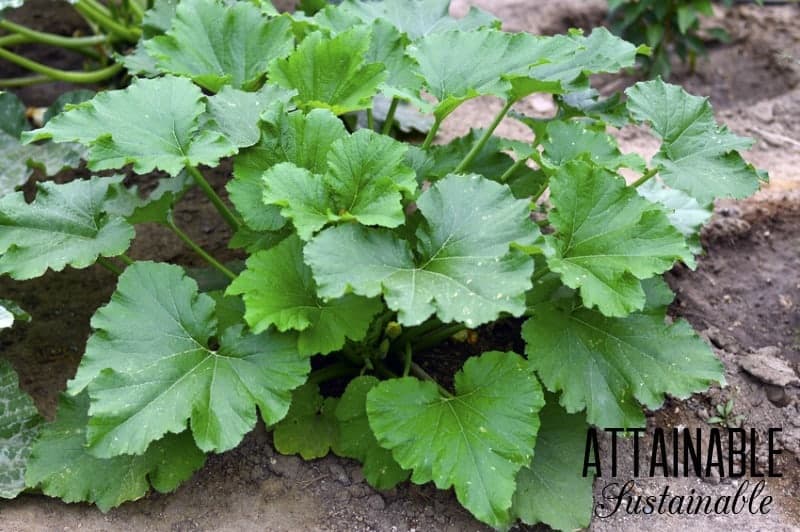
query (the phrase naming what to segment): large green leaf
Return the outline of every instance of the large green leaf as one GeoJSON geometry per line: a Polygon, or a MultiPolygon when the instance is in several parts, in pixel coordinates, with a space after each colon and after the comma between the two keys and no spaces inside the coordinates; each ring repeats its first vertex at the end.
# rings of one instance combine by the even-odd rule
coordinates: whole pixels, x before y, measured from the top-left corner
{"type": "Polygon", "coordinates": [[[381,490],[388,490],[409,477],[410,472],[399,466],[392,456],[391,452],[379,445],[369,425],[366,408],[367,394],[381,381],[371,376],[360,376],[350,381],[336,408],[335,413],[339,428],[338,437],[334,442],[333,449],[336,454],[358,460],[363,464],[363,474],[370,485],[381,490]]]}
{"type": "Polygon", "coordinates": [[[168,432],[181,433],[189,420],[196,444],[205,451],[222,451],[235,447],[256,422],[256,405],[266,423],[271,424],[282,418],[288,410],[291,390],[303,383],[310,368],[308,360],[298,356],[295,336],[273,334],[243,335],[239,325],[218,332],[213,298],[197,293],[197,285],[179,266],[141,262],[129,267],[120,277],[117,289],[110,302],[92,317],[95,332],[90,339],[76,377],[69,385],[69,393],[76,394],[88,385],[92,402],[87,439],[91,453],[99,457],[143,453],[151,443],[168,432]],[[210,347],[212,337],[217,338],[218,348],[210,347]]]}
{"type": "Polygon", "coordinates": [[[566,122],[554,120],[548,123],[546,129],[547,137],[542,143],[544,150],[545,161],[551,165],[557,167],[582,156],[587,157],[594,165],[614,171],[622,167],[630,168],[640,171],[644,170],[645,162],[638,154],[622,154],[619,149],[616,140],[608,134],[586,128],[583,124],[577,121],[566,122]]]}
{"type": "Polygon", "coordinates": [[[586,528],[591,520],[593,503],[592,490],[593,480],[592,476],[583,477],[583,463],[588,425],[583,414],[568,414],[558,405],[554,396],[546,395],[546,405],[539,413],[541,426],[537,435],[536,445],[532,463],[519,472],[512,513],[525,523],[532,525],[544,523],[555,529],[571,531],[586,528]]]}
{"type": "Polygon", "coordinates": [[[286,112],[280,105],[268,110],[262,117],[260,143],[243,151],[236,157],[234,171],[235,178],[227,185],[231,200],[242,215],[249,228],[260,231],[277,230],[285,224],[285,219],[280,215],[278,206],[266,206],[263,202],[264,182],[262,178],[265,171],[280,163],[290,163],[314,173],[325,173],[327,169],[327,155],[332,145],[336,140],[346,137],[347,133],[341,121],[328,110],[317,109],[305,114],[300,111],[286,112]]]}
{"type": "Polygon", "coordinates": [[[239,2],[229,5],[219,0],[185,0],[179,3],[171,29],[164,34],[145,42],[145,49],[156,61],[158,68],[166,73],[187,76],[205,88],[217,93],[225,84],[237,89],[254,90],[261,84],[270,61],[286,55],[292,51],[294,43],[289,17],[277,17],[269,19],[255,6],[249,2],[239,2]]]}
{"type": "Polygon", "coordinates": [[[309,383],[293,391],[292,396],[292,404],[285,418],[275,425],[273,435],[276,449],[283,454],[300,454],[304,459],[309,460],[326,456],[335,442],[338,434],[338,424],[334,414],[338,400],[331,398],[323,398],[320,394],[318,385],[309,383]]]}
{"type": "Polygon", "coordinates": [[[94,98],[50,120],[43,128],[24,134],[23,138],[26,142],[50,138],[57,142],[75,141],[90,146],[88,161],[89,167],[94,170],[121,168],[131,162],[136,173],[146,174],[157,168],[175,176],[187,165],[217,165],[220,158],[235,153],[236,147],[224,136],[207,122],[201,129],[200,117],[207,109],[201,89],[187,79],[167,76],[161,78],[135,80],[127,89],[101,92],[94,98]]]}
{"type": "Polygon", "coordinates": [[[539,426],[538,411],[545,405],[540,385],[521,357],[513,353],[490,352],[469,359],[455,377],[455,397],[443,396],[434,383],[407,377],[385,381],[374,387],[367,396],[367,410],[369,422],[380,445],[391,450],[393,456],[402,467],[413,470],[411,481],[420,484],[432,481],[442,490],[454,486],[458,501],[481,521],[496,527],[508,525],[511,519],[509,512],[516,486],[515,479],[520,469],[530,463],[539,426]]]}
{"type": "Polygon", "coordinates": [[[703,225],[711,218],[713,210],[713,203],[702,205],[693,197],[680,190],[667,187],[656,178],[645,183],[637,188],[638,193],[653,203],[658,203],[664,206],[668,211],[668,216],[673,226],[686,238],[690,248],[694,254],[702,253],[702,247],[699,236],[699,232],[703,225]]]}
{"type": "Polygon", "coordinates": [[[516,252],[509,252],[512,243],[530,243],[539,233],[529,218],[529,201],[513,199],[508,188],[480,177],[451,175],[440,181],[420,196],[417,205],[426,220],[417,231],[413,254],[411,243],[386,230],[374,229],[348,224],[324,230],[306,246],[305,256],[314,273],[322,297],[339,297],[350,291],[369,297],[383,294],[390,309],[398,311],[398,320],[405,325],[418,325],[435,313],[442,322],[460,321],[472,327],[494,320],[502,313],[520,315],[525,309],[524,292],[531,287],[532,259],[516,252]]]}
{"type": "Polygon", "coordinates": [[[255,145],[261,138],[261,130],[259,126],[261,114],[270,106],[289,102],[292,93],[274,85],[266,85],[257,92],[246,92],[226,85],[215,95],[208,98],[208,110],[209,118],[213,120],[219,131],[238,147],[247,147],[255,145]]]}
{"type": "Polygon", "coordinates": [[[355,220],[365,225],[378,225],[386,227],[397,227],[405,221],[405,214],[401,200],[403,192],[413,193],[417,185],[414,171],[404,164],[407,148],[397,141],[369,130],[359,130],[354,134],[334,142],[328,155],[328,170],[324,175],[316,174],[288,163],[276,165],[264,175],[265,188],[263,197],[265,203],[279,205],[283,216],[291,219],[302,239],[307,240],[330,221],[355,220]]]}
{"type": "Polygon", "coordinates": [[[32,399],[19,388],[17,376],[12,366],[7,361],[0,359],[0,465],[0,498],[13,498],[26,488],[24,478],[32,443],[39,433],[42,420],[32,399]]]}
{"type": "Polygon", "coordinates": [[[23,192],[19,192],[0,198],[0,274],[5,273],[16,279],[28,279],[40,276],[49,268],[59,272],[67,265],[77,268],[85,268],[97,261],[99,257],[111,257],[124,253],[135,235],[134,228],[121,217],[104,214],[103,204],[115,182],[106,178],[93,178],[87,181],[76,180],[66,184],[47,182],[37,184],[37,194],[33,203],[26,203],[23,192]]]}
{"type": "Polygon", "coordinates": [[[303,355],[326,354],[341,348],[347,339],[358,341],[363,339],[373,318],[383,307],[378,299],[370,299],[350,294],[337,299],[323,300],[317,296],[317,290],[309,267],[303,263],[302,242],[294,235],[269,250],[256,253],[247,260],[247,269],[228,287],[227,294],[242,294],[246,307],[245,318],[253,331],[258,333],[274,325],[279,331],[298,330],[298,351],[303,355]]]}
{"type": "Polygon", "coordinates": [[[205,455],[195,446],[189,433],[171,434],[151,444],[143,454],[137,456],[127,455],[104,459],[91,455],[85,446],[89,404],[88,394],[83,393],[74,398],[63,394],[60,399],[55,421],[44,426],[41,435],[33,446],[25,479],[28,486],[41,488],[44,494],[60,498],[66,502],[93,502],[104,512],[127,501],[139,499],[147,494],[151,485],[161,493],[171,492],[205,463],[205,455]]]}
{"type": "Polygon", "coordinates": [[[298,91],[294,101],[301,109],[326,108],[338,115],[357,110],[371,107],[372,99],[378,91],[378,87],[386,78],[384,64],[366,62],[366,55],[370,45],[370,32],[368,27],[359,26],[333,37],[326,37],[319,31],[307,36],[288,58],[272,61],[269,72],[270,80],[285,88],[298,91]]]}
{"type": "Polygon", "coordinates": [[[487,26],[499,26],[499,21],[491,14],[476,8],[472,6],[465,17],[458,19],[454,18],[449,15],[450,0],[385,0],[380,2],[347,0],[340,6],[334,9],[348,15],[357,17],[363,21],[370,23],[378,19],[386,21],[413,40],[429,34],[453,30],[471,30],[487,26]]]}
{"type": "Polygon", "coordinates": [[[626,186],[622,178],[594,165],[578,160],[563,165],[551,179],[550,186],[553,208],[548,219],[557,232],[546,237],[553,250],[548,257],[548,264],[551,270],[559,273],[566,286],[579,290],[586,307],[596,307],[606,316],[622,316],[644,307],[645,297],[640,280],[667,271],[678,259],[693,265],[693,257],[682,236],[671,224],[663,208],[640,197],[633,188],[626,186]]]}
{"type": "Polygon", "coordinates": [[[719,197],[744,198],[759,189],[759,173],[743,160],[737,150],[746,149],[752,144],[752,140],[738,136],[716,123],[711,106],[706,98],[690,95],[679,86],[667,84],[659,80],[638,83],[627,90],[629,111],[636,120],[649,122],[653,130],[662,140],[661,149],[653,159],[653,164],[657,166],[661,177],[667,185],[685,191],[704,205],[719,197]]]}
{"type": "Polygon", "coordinates": [[[611,318],[585,308],[565,309],[546,301],[531,308],[533,316],[524,324],[522,334],[527,344],[526,351],[531,364],[549,390],[561,393],[560,403],[572,414],[586,408],[588,422],[601,427],[640,427],[645,421],[639,402],[652,409],[658,409],[667,393],[682,398],[705,389],[713,382],[724,382],[723,366],[710,349],[694,332],[687,322],[680,320],[670,325],[665,324],[665,310],[633,314],[624,318],[611,318]]]}

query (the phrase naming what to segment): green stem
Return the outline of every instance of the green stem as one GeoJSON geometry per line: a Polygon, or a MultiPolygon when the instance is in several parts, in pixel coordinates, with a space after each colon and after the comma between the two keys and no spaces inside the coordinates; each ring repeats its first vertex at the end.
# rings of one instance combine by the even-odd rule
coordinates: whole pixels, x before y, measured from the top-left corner
{"type": "Polygon", "coordinates": [[[444,326],[420,338],[413,346],[415,351],[423,351],[436,346],[447,340],[455,334],[456,334],[468,328],[461,324],[457,324],[445,325],[444,326]]]}
{"type": "Polygon", "coordinates": [[[105,268],[111,272],[118,276],[122,274],[122,271],[110,261],[103,257],[98,257],[98,264],[105,268]]]}
{"type": "Polygon", "coordinates": [[[106,6],[101,3],[94,0],[78,0],[78,3],[87,4],[93,9],[102,13],[107,16],[112,16],[111,11],[106,6]]]}
{"type": "MultiPolygon", "coordinates": [[[[10,21],[4,19],[0,21],[0,28],[4,29],[12,33],[27,37],[29,41],[68,49],[80,48],[88,46],[93,46],[107,42],[108,40],[107,36],[102,35],[86,37],[66,37],[50,33],[36,31],[21,25],[16,24],[10,21]]],[[[1,38],[0,43],[5,44],[1,38]]]]}
{"type": "Polygon", "coordinates": [[[134,262],[127,254],[123,253],[119,255],[118,254],[118,258],[127,265],[129,266],[134,264],[134,262]]]}
{"type": "Polygon", "coordinates": [[[358,373],[358,369],[350,365],[341,362],[337,362],[329,366],[313,371],[308,378],[307,383],[316,384],[320,384],[337,378],[355,375],[358,373]]]}
{"type": "Polygon", "coordinates": [[[235,231],[239,230],[240,224],[237,218],[229,208],[224,203],[211,186],[196,167],[190,165],[186,165],[186,169],[194,179],[197,184],[215,207],[231,228],[235,231]]]}
{"type": "Polygon", "coordinates": [[[382,132],[385,135],[389,135],[391,131],[394,122],[394,118],[399,104],[399,99],[395,97],[392,100],[384,122],[382,132]]]}
{"type": "Polygon", "coordinates": [[[144,11],[141,7],[136,0],[127,0],[128,7],[138,20],[141,21],[144,16],[144,11]]]}
{"type": "Polygon", "coordinates": [[[17,34],[13,35],[7,35],[0,37],[0,46],[4,47],[7,46],[11,46],[33,42],[31,38],[17,34]]]}
{"type": "Polygon", "coordinates": [[[547,179],[542,185],[541,188],[537,194],[531,198],[531,205],[535,205],[536,203],[541,197],[548,188],[549,184],[549,175],[547,179]]]}
{"type": "Polygon", "coordinates": [[[520,168],[527,162],[527,158],[520,158],[503,173],[498,180],[500,183],[504,183],[520,168]]]}
{"type": "Polygon", "coordinates": [[[108,14],[99,9],[97,4],[88,0],[81,0],[74,5],[77,11],[115,36],[132,43],[137,41],[141,32],[138,28],[129,28],[117,22],[108,14]]]}
{"type": "Polygon", "coordinates": [[[452,173],[458,174],[462,173],[466,170],[481,151],[503,119],[507,114],[515,102],[515,100],[511,99],[506,102],[504,106],[484,133],[461,162],[452,173]]]}
{"type": "Polygon", "coordinates": [[[174,221],[169,217],[166,224],[186,245],[211,265],[227,277],[232,280],[236,279],[236,274],[231,271],[205,251],[197,244],[185,233],[175,225],[174,221]]]}
{"type": "Polygon", "coordinates": [[[658,169],[649,169],[638,179],[629,186],[636,188],[648,181],[658,173],[658,169]]]}
{"type": "Polygon", "coordinates": [[[404,358],[404,362],[403,377],[408,376],[411,366],[412,362],[412,351],[410,343],[406,343],[405,348],[404,358]]]}
{"type": "Polygon", "coordinates": [[[372,109],[368,109],[366,110],[367,118],[367,124],[369,129],[374,131],[375,130],[375,126],[374,115],[372,109]]]}
{"type": "Polygon", "coordinates": [[[446,389],[442,386],[418,364],[412,362],[410,368],[412,373],[419,378],[425,380],[432,382],[436,384],[441,394],[449,398],[454,398],[453,394],[446,389]]]}
{"type": "Polygon", "coordinates": [[[442,122],[442,120],[437,116],[422,145],[422,149],[427,150],[430,146],[434,139],[442,122]]]}
{"type": "Polygon", "coordinates": [[[29,76],[0,79],[0,88],[6,88],[23,87],[43,83],[50,81],[49,77],[42,75],[29,76]]]}
{"type": "Polygon", "coordinates": [[[79,84],[88,84],[97,83],[111,77],[117,73],[122,69],[122,64],[115,64],[105,68],[90,72],[78,72],[66,71],[49,67],[36,62],[4,49],[0,47],[0,58],[5,59],[35,73],[41,74],[53,80],[79,84]]]}

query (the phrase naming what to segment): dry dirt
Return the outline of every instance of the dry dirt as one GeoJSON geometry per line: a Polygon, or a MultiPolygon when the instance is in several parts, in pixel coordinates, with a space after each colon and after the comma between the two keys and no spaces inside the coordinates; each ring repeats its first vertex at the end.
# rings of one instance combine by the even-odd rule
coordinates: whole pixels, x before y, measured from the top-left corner
{"type": "MultiPolygon", "coordinates": [[[[755,199],[740,203],[721,202],[703,240],[708,252],[694,272],[678,267],[668,277],[677,294],[672,314],[688,319],[712,343],[725,364],[728,385],[682,401],[668,399],[664,409],[647,419],[652,426],[707,427],[715,406],[733,397],[735,414],[744,415],[747,428],[782,427],[782,479],[768,482],[767,491],[776,499],[771,514],[754,518],[741,515],[716,519],[695,517],[619,515],[591,523],[595,530],[800,530],[800,402],[798,388],[768,384],[740,369],[744,358],[767,346],[767,356],[779,355],[796,371],[800,357],[797,334],[800,325],[800,101],[800,6],[757,7],[740,5],[720,20],[736,37],[730,45],[716,47],[698,63],[696,73],[679,73],[675,78],[693,92],[710,96],[720,119],[737,133],[754,137],[757,141],[747,158],[771,174],[772,182],[755,199]]],[[[260,427],[235,451],[209,458],[206,466],[173,494],[152,496],[104,514],[87,505],[68,505],[32,494],[0,503],[0,530],[355,530],[486,530],[459,507],[451,493],[409,484],[381,494],[366,485],[355,462],[331,457],[308,463],[275,453],[264,429],[260,427]]],[[[35,319],[0,338],[0,350],[19,370],[22,384],[45,414],[52,415],[57,395],[77,365],[88,333],[89,316],[110,297],[114,278],[99,267],[81,271],[70,270],[25,283],[0,280],[0,295],[19,301],[35,319]]],[[[603,22],[605,2],[573,0],[453,0],[453,14],[464,13],[468,5],[478,5],[501,16],[507,29],[548,33],[561,32],[571,26],[588,28],[603,22]]],[[[224,247],[226,229],[203,198],[195,191],[182,202],[176,219],[206,248],[225,259],[236,257],[224,247]]],[[[176,239],[156,226],[139,228],[132,255],[193,264],[176,239]]],[[[501,106],[496,100],[482,99],[464,105],[442,128],[442,142],[488,123],[501,106]]],[[[648,494],[661,491],[666,481],[674,492],[703,492],[717,496],[735,489],[735,480],[690,478],[637,482],[637,490],[648,494]]],[[[623,149],[649,155],[657,149],[657,142],[640,129],[627,128],[618,133],[623,149]]],[[[519,110],[544,117],[553,107],[547,99],[533,97],[519,104],[519,110]]],[[[43,105],[60,86],[23,92],[28,104],[43,105]]],[[[530,137],[524,127],[507,119],[501,126],[500,134],[522,139],[530,137]]],[[[513,323],[484,333],[505,348],[513,323]]],[[[47,8],[35,7],[35,12],[50,29],[56,19],[47,8]]],[[[465,353],[438,353],[454,366],[465,353]]],[[[606,79],[605,90],[611,90],[630,80],[606,79]]],[[[219,190],[226,179],[224,172],[212,177],[219,190]]],[[[607,481],[595,481],[596,501],[607,481]]],[[[631,472],[627,470],[616,480],[624,482],[631,472]]]]}

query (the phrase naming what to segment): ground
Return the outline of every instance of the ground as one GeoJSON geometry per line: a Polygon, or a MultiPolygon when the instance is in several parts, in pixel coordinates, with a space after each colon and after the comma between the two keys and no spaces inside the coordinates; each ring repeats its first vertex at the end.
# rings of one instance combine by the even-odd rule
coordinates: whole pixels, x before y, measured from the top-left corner
{"type": "MultiPolygon", "coordinates": [[[[744,424],[764,434],[767,427],[782,427],[781,479],[769,480],[766,491],[776,499],[769,515],[754,517],[743,515],[712,518],[665,516],[652,517],[621,515],[592,521],[594,530],[695,529],[797,530],[800,525],[800,391],[764,366],[780,359],[796,377],[800,355],[800,274],[800,23],[800,6],[784,5],[761,8],[741,4],[717,20],[735,36],[731,44],[713,47],[693,73],[679,71],[675,79],[694,93],[710,96],[718,118],[738,134],[752,136],[757,142],[746,158],[771,173],[771,183],[753,199],[742,202],[721,201],[703,239],[707,252],[694,272],[678,266],[667,277],[677,296],[671,314],[686,319],[710,341],[725,364],[727,385],[682,401],[669,398],[664,409],[648,417],[649,425],[704,427],[717,405],[733,398],[735,414],[745,416],[744,424]]],[[[172,495],[154,495],[104,514],[87,505],[72,505],[30,494],[0,505],[0,530],[277,530],[485,530],[460,507],[451,493],[407,484],[385,493],[374,492],[364,481],[355,462],[331,457],[307,463],[275,453],[262,426],[232,452],[210,457],[206,466],[172,495]]],[[[114,277],[98,267],[82,271],[71,270],[23,283],[0,279],[0,295],[20,302],[36,319],[2,337],[0,349],[19,371],[22,384],[46,415],[52,415],[57,396],[76,367],[89,331],[89,316],[110,297],[114,277]]],[[[588,28],[603,23],[605,1],[569,0],[515,0],[453,0],[453,14],[463,14],[469,5],[477,5],[501,17],[507,30],[554,34],[573,26],[588,28]]],[[[199,193],[193,192],[181,203],[176,220],[203,245],[224,259],[235,258],[225,247],[226,227],[199,193]]],[[[177,240],[157,227],[140,227],[131,255],[196,265],[177,240]]],[[[442,128],[442,142],[488,123],[501,106],[497,100],[482,99],[465,104],[442,128]]],[[[696,491],[719,495],[736,490],[736,479],[688,478],[637,482],[637,492],[657,493],[668,483],[672,492],[696,491]]],[[[658,143],[641,129],[627,128],[617,133],[624,151],[653,154],[658,143]]],[[[39,0],[26,14],[42,27],[71,23],[39,0]]],[[[505,340],[514,322],[481,331],[482,341],[503,349],[515,347],[505,340]]],[[[62,87],[44,87],[21,94],[29,105],[44,105],[62,87]]],[[[532,97],[518,105],[525,113],[545,115],[553,108],[547,99],[532,97]]],[[[456,347],[435,352],[430,362],[458,365],[465,354],[456,347]]],[[[498,133],[526,139],[526,129],[506,119],[498,133]]],[[[615,90],[632,81],[626,78],[602,80],[603,91],[615,90]]],[[[600,500],[608,478],[595,481],[596,500],[600,500]]],[[[224,181],[224,171],[213,177],[218,189],[224,181]]],[[[623,482],[632,473],[628,468],[617,480],[623,482]]]]}

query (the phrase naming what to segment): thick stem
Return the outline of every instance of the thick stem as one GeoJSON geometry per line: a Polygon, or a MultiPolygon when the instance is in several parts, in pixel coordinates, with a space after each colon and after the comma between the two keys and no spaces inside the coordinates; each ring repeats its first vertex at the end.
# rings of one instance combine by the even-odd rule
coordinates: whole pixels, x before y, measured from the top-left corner
{"type": "Polygon", "coordinates": [[[367,118],[367,123],[368,129],[375,131],[375,126],[374,115],[372,109],[368,109],[366,110],[367,118]]]}
{"type": "Polygon", "coordinates": [[[6,88],[23,87],[43,83],[50,81],[49,77],[42,75],[34,75],[32,76],[28,76],[0,79],[0,88],[6,88]]]}
{"type": "Polygon", "coordinates": [[[448,391],[447,389],[442,386],[418,364],[411,362],[411,372],[420,379],[425,380],[432,382],[436,384],[441,394],[449,398],[454,398],[453,394],[448,391]]]}
{"type": "Polygon", "coordinates": [[[129,266],[135,263],[134,262],[127,254],[123,253],[118,256],[119,259],[127,265],[129,266]]]}
{"type": "Polygon", "coordinates": [[[318,384],[342,377],[351,376],[358,374],[359,369],[345,363],[338,362],[329,366],[313,371],[308,378],[307,383],[318,384]]]}
{"type": "Polygon", "coordinates": [[[399,99],[395,97],[392,100],[383,125],[382,132],[385,135],[389,135],[391,131],[394,122],[394,118],[399,104],[399,99]]]}
{"type": "Polygon", "coordinates": [[[461,162],[452,173],[458,174],[462,173],[466,170],[481,151],[503,119],[507,114],[515,102],[515,100],[511,99],[506,102],[504,106],[484,133],[461,162]]]}
{"type": "Polygon", "coordinates": [[[29,38],[28,42],[34,42],[69,49],[80,48],[88,46],[93,46],[107,42],[108,40],[107,36],[102,35],[86,37],[67,37],[50,33],[36,31],[21,25],[16,24],[10,21],[4,19],[0,21],[0,28],[4,29],[12,33],[29,38]]]}
{"type": "Polygon", "coordinates": [[[98,257],[97,263],[106,269],[118,276],[122,274],[122,270],[121,270],[110,261],[103,257],[98,257]]]}
{"type": "Polygon", "coordinates": [[[195,166],[186,165],[186,169],[194,179],[197,184],[215,207],[231,228],[235,231],[239,230],[240,224],[237,218],[217,194],[195,166]]]}
{"type": "Polygon", "coordinates": [[[432,332],[421,337],[413,346],[415,351],[422,351],[436,346],[445,341],[454,335],[468,328],[462,324],[454,324],[446,325],[432,332]]]}
{"type": "Polygon", "coordinates": [[[638,179],[634,182],[630,184],[631,187],[636,188],[640,186],[648,181],[658,173],[658,169],[649,169],[638,179]]]}
{"type": "Polygon", "coordinates": [[[430,146],[434,139],[442,122],[442,120],[437,116],[435,119],[434,123],[428,133],[422,145],[422,149],[427,150],[430,146]]]}
{"type": "Polygon", "coordinates": [[[79,0],[74,6],[76,10],[85,17],[103,28],[113,35],[123,40],[133,43],[137,41],[142,31],[137,28],[129,28],[117,22],[108,14],[103,12],[96,3],[89,0],[79,0]]]}
{"type": "Polygon", "coordinates": [[[232,280],[236,279],[237,275],[227,268],[204,250],[179,228],[175,225],[171,217],[167,220],[166,224],[186,245],[201,257],[213,267],[232,280]]]}
{"type": "Polygon", "coordinates": [[[82,84],[88,84],[97,83],[111,77],[117,73],[122,69],[122,64],[118,63],[108,67],[91,72],[74,72],[51,68],[4,49],[0,47],[0,58],[5,59],[35,73],[41,74],[53,80],[61,81],[69,83],[82,84]]]}
{"type": "Polygon", "coordinates": [[[404,358],[404,362],[403,377],[408,376],[411,366],[412,362],[412,351],[410,343],[406,343],[405,348],[404,358]]]}

